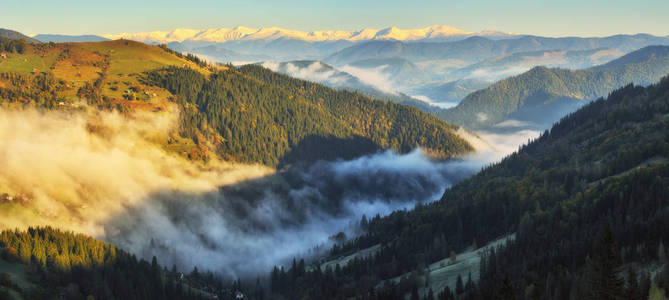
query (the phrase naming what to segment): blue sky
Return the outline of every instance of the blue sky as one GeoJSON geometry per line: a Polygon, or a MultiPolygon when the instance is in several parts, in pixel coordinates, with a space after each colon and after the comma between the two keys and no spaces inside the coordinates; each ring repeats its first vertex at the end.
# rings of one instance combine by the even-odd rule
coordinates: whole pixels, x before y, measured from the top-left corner
{"type": "Polygon", "coordinates": [[[337,29],[352,30],[366,27],[382,28],[394,25],[403,28],[417,28],[435,24],[449,25],[468,31],[477,31],[487,29],[551,36],[601,36],[622,33],[649,33],[657,35],[669,35],[669,0],[622,1],[616,0],[571,0],[549,1],[525,0],[481,0],[477,1],[423,0],[404,1],[390,0],[295,0],[291,1],[271,0],[198,0],[177,1],[173,0],[150,1],[124,0],[103,1],[95,0],[74,0],[70,1],[34,0],[8,1],[2,0],[0,8],[0,28],[14,29],[27,34],[46,33],[75,34],[95,34],[165,30],[180,28],[201,29],[242,25],[249,27],[264,27],[277,26],[297,30],[337,29]]]}

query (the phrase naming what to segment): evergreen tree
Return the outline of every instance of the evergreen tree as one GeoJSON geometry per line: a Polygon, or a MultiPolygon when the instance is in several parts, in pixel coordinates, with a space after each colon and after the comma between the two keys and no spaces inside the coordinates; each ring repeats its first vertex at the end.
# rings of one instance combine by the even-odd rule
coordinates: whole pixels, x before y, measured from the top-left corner
{"type": "Polygon", "coordinates": [[[430,288],[425,299],[428,300],[435,300],[434,294],[432,289],[430,288]]]}
{"type": "Polygon", "coordinates": [[[411,293],[410,300],[421,300],[419,295],[417,286],[414,286],[412,289],[411,293]]]}
{"type": "Polygon", "coordinates": [[[456,295],[459,295],[463,293],[464,291],[464,287],[462,277],[459,275],[458,274],[456,281],[456,287],[455,291],[456,295]]]}
{"type": "Polygon", "coordinates": [[[587,265],[586,276],[588,288],[588,298],[595,300],[618,300],[624,298],[623,291],[624,281],[619,277],[621,263],[616,244],[610,225],[607,224],[601,237],[596,242],[592,254],[592,258],[587,259],[587,265]]]}
{"type": "Polygon", "coordinates": [[[629,300],[643,300],[639,298],[640,293],[640,289],[637,277],[637,273],[635,268],[633,266],[629,266],[627,270],[627,277],[626,294],[626,298],[629,300]]]}
{"type": "Polygon", "coordinates": [[[497,299],[504,300],[515,300],[516,298],[515,291],[509,276],[507,273],[505,277],[501,282],[500,286],[497,293],[497,299]]]}

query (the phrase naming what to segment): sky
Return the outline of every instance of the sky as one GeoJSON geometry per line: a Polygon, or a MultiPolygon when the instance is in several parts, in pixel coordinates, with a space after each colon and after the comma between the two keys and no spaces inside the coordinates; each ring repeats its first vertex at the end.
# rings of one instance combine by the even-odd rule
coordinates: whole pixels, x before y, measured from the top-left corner
{"type": "Polygon", "coordinates": [[[640,0],[636,1],[604,0],[562,0],[558,1],[532,0],[414,0],[410,1],[384,0],[162,0],[119,0],[109,1],[87,0],[24,0],[18,1],[0,0],[0,27],[16,30],[26,34],[50,33],[61,34],[104,34],[128,32],[140,32],[181,28],[200,29],[241,26],[256,28],[273,26],[306,31],[331,29],[350,30],[396,26],[403,29],[424,27],[436,24],[453,26],[466,31],[495,30],[547,36],[603,36],[617,34],[647,33],[664,36],[669,35],[669,0],[640,0]]]}

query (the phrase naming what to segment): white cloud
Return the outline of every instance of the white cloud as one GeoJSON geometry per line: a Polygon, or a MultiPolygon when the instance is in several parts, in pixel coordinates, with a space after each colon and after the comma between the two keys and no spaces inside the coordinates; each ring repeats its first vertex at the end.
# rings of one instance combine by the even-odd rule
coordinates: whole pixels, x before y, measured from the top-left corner
{"type": "Polygon", "coordinates": [[[428,97],[423,95],[410,95],[411,97],[437,107],[445,109],[451,108],[455,106],[459,103],[453,102],[439,102],[435,101],[428,97]]]}
{"type": "Polygon", "coordinates": [[[487,68],[483,68],[475,69],[462,79],[480,79],[484,80],[493,81],[523,73],[531,69],[534,65],[525,66],[524,64],[519,66],[515,66],[500,70],[492,70],[487,68]]]}
{"type": "Polygon", "coordinates": [[[494,127],[501,128],[526,127],[536,127],[537,125],[532,122],[526,121],[522,121],[514,119],[509,119],[504,121],[503,121],[494,125],[494,127]]]}
{"type": "Polygon", "coordinates": [[[499,153],[503,156],[510,154],[518,150],[519,146],[526,144],[530,140],[537,138],[542,132],[538,130],[526,129],[520,129],[522,130],[502,133],[498,132],[482,131],[476,132],[478,136],[493,146],[495,151],[499,153]]]}
{"type": "Polygon", "coordinates": [[[388,67],[388,65],[384,65],[373,68],[359,68],[348,65],[343,65],[345,66],[340,67],[341,70],[350,74],[358,78],[362,82],[368,85],[372,86],[381,91],[390,94],[397,95],[398,93],[395,89],[393,83],[390,79],[390,74],[383,71],[388,67]]]}

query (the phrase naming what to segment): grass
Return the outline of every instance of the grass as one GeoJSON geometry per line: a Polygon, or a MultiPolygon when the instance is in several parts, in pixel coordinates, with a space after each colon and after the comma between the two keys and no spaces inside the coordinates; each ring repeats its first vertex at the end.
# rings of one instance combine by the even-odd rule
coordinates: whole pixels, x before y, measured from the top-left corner
{"type": "Polygon", "coordinates": [[[380,249],[380,245],[377,245],[361,250],[349,255],[340,257],[329,261],[327,261],[321,264],[320,267],[322,271],[326,270],[328,267],[334,269],[337,265],[344,266],[357,257],[360,258],[367,257],[374,254],[380,249]]]}
{"type": "Polygon", "coordinates": [[[0,58],[0,73],[7,72],[15,72],[23,74],[29,74],[36,70],[40,72],[44,72],[48,71],[55,61],[57,56],[52,53],[44,56],[32,53],[28,54],[15,54],[8,54],[8,58],[4,59],[0,58]]]}
{"type": "Polygon", "coordinates": [[[206,74],[210,72],[198,66],[194,63],[171,54],[157,47],[133,41],[123,40],[88,43],[82,43],[76,44],[83,49],[89,51],[102,53],[110,56],[111,60],[110,68],[108,72],[114,74],[127,74],[140,73],[154,70],[168,66],[187,66],[206,74]]]}
{"type": "MultiPolygon", "coordinates": [[[[171,110],[171,106],[176,105],[172,100],[174,96],[168,90],[143,84],[141,79],[145,72],[172,66],[189,67],[207,76],[211,74],[209,70],[159,47],[128,40],[116,40],[112,41],[81,43],[59,43],[54,45],[34,47],[29,45],[23,54],[9,53],[6,58],[0,58],[0,73],[13,72],[33,76],[35,71],[52,73],[59,82],[55,84],[56,101],[64,103],[63,109],[83,102],[77,92],[87,84],[93,84],[104,75],[103,80],[99,83],[100,93],[107,107],[121,107],[129,110],[155,112],[171,110]],[[135,91],[136,100],[129,99],[127,91],[131,89],[135,91]]],[[[159,143],[169,152],[186,155],[198,147],[191,139],[175,138],[169,144],[167,141],[159,143]]],[[[30,86],[15,86],[8,80],[0,80],[0,89],[7,89],[27,94],[40,92],[31,90],[30,86]]],[[[20,109],[27,104],[16,99],[0,99],[0,108],[13,109],[20,109]]],[[[0,211],[0,225],[7,222],[2,220],[2,216],[5,212],[0,211]]]]}
{"type": "MultiPolygon", "coordinates": [[[[142,73],[170,66],[186,66],[208,75],[210,71],[192,62],[157,47],[133,41],[123,40],[83,43],[62,43],[47,47],[28,47],[23,54],[15,53],[9,53],[7,58],[0,58],[0,73],[9,72],[14,72],[22,74],[34,74],[35,71],[52,73],[57,79],[62,81],[65,88],[57,91],[57,95],[63,98],[65,102],[79,102],[77,91],[87,83],[93,83],[101,76],[106,67],[105,78],[101,86],[101,94],[111,101],[141,109],[145,108],[153,111],[169,102],[172,96],[169,92],[163,89],[142,84],[139,79],[142,73]],[[137,89],[137,101],[124,100],[125,92],[132,87],[137,89]]],[[[8,82],[0,82],[0,88],[15,88],[8,82]]]]}
{"type": "MultiPolygon", "coordinates": [[[[450,258],[445,258],[429,265],[424,272],[420,272],[419,278],[423,283],[428,279],[428,285],[422,284],[419,290],[420,297],[424,297],[430,289],[436,294],[444,290],[447,286],[454,292],[458,276],[460,276],[465,284],[470,273],[473,281],[478,281],[479,277],[481,258],[482,253],[488,249],[495,248],[515,238],[514,233],[500,238],[491,242],[484,246],[477,249],[468,249],[467,251],[457,254],[455,263],[450,264],[450,258]]],[[[412,273],[407,273],[391,279],[394,283],[398,283],[403,278],[409,278],[412,273]]],[[[380,282],[378,286],[382,286],[384,282],[380,282]]]]}

